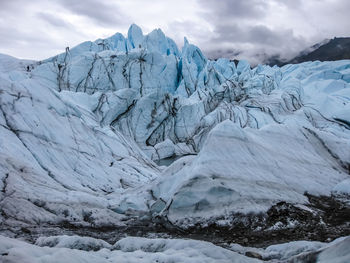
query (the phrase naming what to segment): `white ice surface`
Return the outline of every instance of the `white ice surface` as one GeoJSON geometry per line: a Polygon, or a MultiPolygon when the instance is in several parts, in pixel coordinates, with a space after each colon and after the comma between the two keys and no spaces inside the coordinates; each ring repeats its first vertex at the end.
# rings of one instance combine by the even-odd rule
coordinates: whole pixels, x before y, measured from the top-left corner
{"type": "MultiPolygon", "coordinates": [[[[61,246],[62,242],[58,242],[58,246],[50,247],[41,247],[23,242],[18,240],[0,236],[0,261],[5,263],[16,263],[20,262],[33,263],[79,262],[93,263],[104,262],[146,262],[161,262],[166,263],[177,262],[200,263],[211,262],[226,263],[252,263],[261,261],[243,256],[235,252],[221,248],[210,243],[201,241],[174,239],[149,239],[128,237],[119,241],[111,248],[103,248],[97,251],[86,251],[71,248],[71,244],[67,247],[61,246]]],[[[71,237],[72,240],[75,239],[76,243],[80,243],[81,237],[71,237]]]]}
{"type": "Polygon", "coordinates": [[[322,251],[319,255],[317,259],[317,263],[326,263],[330,262],[335,263],[346,263],[350,262],[350,237],[346,237],[343,241],[339,242],[335,242],[335,244],[328,247],[322,251]]]}
{"type": "Polygon", "coordinates": [[[211,132],[196,159],[176,172],[169,172],[165,171],[163,176],[159,178],[152,188],[154,195],[167,203],[164,209],[172,222],[178,223],[183,221],[208,219],[216,215],[231,217],[229,215],[236,212],[244,213],[265,211],[274,204],[280,201],[285,201],[296,204],[301,204],[307,202],[304,192],[308,192],[315,195],[330,194],[333,186],[349,176],[340,169],[333,169],[339,165],[318,142],[311,130],[297,126],[296,122],[282,125],[272,124],[258,130],[249,128],[243,129],[232,122],[227,120],[216,126],[211,132]]]}
{"type": "Polygon", "coordinates": [[[162,262],[187,262],[191,263],[196,262],[229,262],[236,263],[271,262],[298,262],[303,263],[307,262],[308,255],[317,255],[310,258],[315,258],[317,263],[348,263],[350,258],[350,251],[349,247],[350,237],[346,237],[340,238],[329,243],[325,243],[308,241],[298,241],[270,246],[265,249],[250,248],[232,244],[231,250],[216,246],[208,242],[182,239],[162,239],[158,238],[154,239],[131,237],[124,238],[111,245],[101,240],[86,237],[72,236],[62,236],[42,237],[38,239],[35,245],[30,244],[16,239],[0,236],[0,261],[10,263],[26,262],[30,263],[39,262],[43,263],[68,262],[162,262]],[[247,251],[254,252],[261,255],[264,261],[243,256],[247,251]]]}

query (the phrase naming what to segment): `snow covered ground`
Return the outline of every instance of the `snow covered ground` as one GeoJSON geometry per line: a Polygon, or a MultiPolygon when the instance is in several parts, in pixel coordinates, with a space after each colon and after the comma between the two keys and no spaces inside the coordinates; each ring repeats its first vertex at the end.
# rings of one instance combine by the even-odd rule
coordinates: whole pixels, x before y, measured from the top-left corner
{"type": "MultiPolygon", "coordinates": [[[[30,262],[32,263],[37,262],[95,262],[162,262],[166,263],[175,262],[196,262],[200,263],[205,262],[238,262],[240,263],[261,262],[257,260],[249,258],[234,252],[215,246],[209,242],[187,240],[153,239],[135,238],[129,237],[121,240],[112,246],[107,246],[103,247],[97,251],[86,251],[84,246],[78,246],[86,241],[79,237],[75,237],[73,242],[65,241],[68,238],[62,237],[63,241],[54,246],[48,247],[49,243],[39,242],[39,246],[26,243],[18,240],[0,236],[0,260],[5,263],[30,262]]],[[[99,240],[94,241],[99,245],[99,240]]]]}
{"type": "MultiPolygon", "coordinates": [[[[0,212],[1,232],[5,234],[8,228],[38,225],[56,225],[64,224],[94,227],[114,227],[129,225],[131,220],[162,220],[182,229],[196,225],[205,226],[213,222],[222,226],[229,226],[236,215],[264,214],[276,203],[285,202],[307,209],[308,199],[305,194],[334,196],[350,200],[350,61],[310,62],[278,68],[260,65],[252,70],[245,60],[236,64],[226,59],[209,61],[199,49],[186,40],[182,51],[158,29],[145,36],[139,27],[131,25],[127,38],[119,34],[92,42],[85,42],[63,53],[43,61],[28,61],[0,55],[0,212]],[[175,160],[169,167],[159,166],[155,163],[164,160],[175,160]]],[[[44,256],[50,251],[3,237],[14,246],[26,246],[44,256]]],[[[106,253],[118,257],[123,253],[119,250],[106,253]]],[[[198,251],[198,259],[211,256],[198,251]]],[[[71,252],[80,257],[85,252],[71,252]]],[[[55,253],[61,253],[61,248],[55,248],[55,253]]],[[[170,253],[182,253],[180,248],[170,253]]]]}
{"type": "Polygon", "coordinates": [[[120,240],[112,245],[101,240],[74,236],[60,236],[45,238],[40,238],[34,245],[15,239],[0,236],[0,261],[6,263],[29,262],[33,263],[38,262],[129,262],[161,262],[165,263],[172,262],[221,262],[242,263],[265,262],[310,262],[309,259],[316,263],[330,262],[335,263],[347,263],[350,259],[350,253],[349,249],[350,241],[350,237],[344,238],[340,238],[330,243],[298,241],[268,247],[265,249],[259,249],[240,247],[236,246],[229,249],[225,249],[214,245],[208,242],[191,240],[173,239],[152,239],[129,237],[120,240]],[[252,255],[259,258],[252,258],[252,255]]]}

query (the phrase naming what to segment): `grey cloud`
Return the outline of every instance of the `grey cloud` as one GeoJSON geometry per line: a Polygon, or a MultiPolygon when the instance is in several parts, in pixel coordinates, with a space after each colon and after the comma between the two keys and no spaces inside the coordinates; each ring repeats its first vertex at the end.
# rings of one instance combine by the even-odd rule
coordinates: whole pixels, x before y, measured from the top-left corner
{"type": "Polygon", "coordinates": [[[51,39],[44,36],[44,34],[40,34],[36,35],[31,32],[26,32],[18,30],[14,27],[0,24],[0,40],[1,38],[0,47],[0,53],[4,53],[20,58],[24,58],[37,59],[39,54],[45,54],[47,58],[48,56],[57,53],[60,49],[60,45],[51,39]]]}
{"type": "Polygon", "coordinates": [[[223,58],[228,58],[232,59],[237,58],[242,54],[242,51],[241,50],[237,50],[228,48],[229,49],[217,49],[209,50],[205,51],[205,53],[208,57],[208,58],[212,59],[223,58]]]}
{"type": "Polygon", "coordinates": [[[82,2],[80,1],[62,0],[57,1],[66,9],[78,15],[84,16],[88,18],[92,19],[96,22],[106,26],[114,26],[126,24],[129,19],[126,15],[121,12],[116,4],[111,4],[112,1],[92,0],[85,0],[82,2]]]}
{"type": "Polygon", "coordinates": [[[58,13],[55,15],[49,15],[48,13],[36,12],[40,10],[48,10],[55,11],[56,6],[44,0],[30,1],[20,0],[4,1],[0,0],[0,52],[8,54],[19,58],[38,59],[45,58],[54,55],[64,48],[65,44],[62,40],[60,41],[61,35],[67,35],[66,38],[69,39],[68,35],[74,34],[75,28],[67,22],[60,18],[58,13]],[[44,21],[55,27],[56,28],[49,29],[45,26],[44,21]],[[48,30],[53,30],[52,32],[48,32],[48,30]]]}
{"type": "Polygon", "coordinates": [[[200,14],[211,22],[213,31],[209,39],[201,45],[208,57],[217,58],[221,56],[225,56],[231,58],[241,58],[261,62],[266,56],[273,55],[278,55],[289,58],[307,46],[307,41],[302,37],[296,36],[291,28],[286,28],[274,29],[260,22],[272,12],[272,3],[282,5],[287,8],[299,8],[290,1],[283,2],[275,0],[266,1],[260,0],[248,0],[244,1],[234,0],[222,0],[220,1],[210,0],[199,1],[205,11],[200,14]]]}
{"type": "Polygon", "coordinates": [[[106,36],[107,32],[120,31],[121,28],[125,29],[134,21],[144,28],[160,27],[182,47],[183,41],[183,36],[187,36],[190,42],[200,47],[209,58],[224,57],[237,58],[260,61],[271,55],[278,55],[282,57],[288,57],[326,38],[331,38],[335,36],[349,36],[350,21],[348,17],[348,11],[350,7],[350,1],[346,0],[232,0],[185,0],[154,1],[152,5],[142,0],[130,0],[124,7],[125,0],[87,0],[83,1],[59,0],[55,1],[43,0],[30,1],[26,0],[0,0],[0,52],[9,52],[14,55],[34,58],[38,57],[43,58],[45,50],[61,49],[68,45],[74,45],[84,41],[106,36]],[[159,11],[158,15],[156,10],[167,10],[171,1],[182,7],[186,16],[175,14],[170,19],[168,13],[159,11]],[[76,24],[67,22],[64,17],[68,17],[69,21],[74,21],[74,15],[80,16],[76,24]],[[149,21],[148,11],[153,11],[158,16],[149,21]],[[187,9],[196,5],[200,8],[187,9]]]}
{"type": "Polygon", "coordinates": [[[272,1],[276,3],[277,4],[282,5],[289,8],[296,9],[300,9],[302,6],[302,1],[300,0],[284,0],[282,1],[278,0],[274,0],[272,1]]]}
{"type": "Polygon", "coordinates": [[[40,34],[36,35],[31,32],[27,32],[21,31],[14,27],[10,25],[10,26],[4,24],[0,24],[0,33],[1,45],[5,44],[14,45],[23,45],[27,43],[29,44],[36,45],[43,43],[47,44],[47,38],[42,34],[40,34]]]}
{"type": "MultiPolygon", "coordinates": [[[[26,13],[25,7],[28,7],[32,5],[32,3],[25,0],[0,0],[0,24],[3,24],[3,27],[7,27],[5,26],[11,27],[11,26],[15,27],[16,25],[11,23],[11,21],[15,18],[19,20],[24,19],[24,18],[27,14],[26,13]]],[[[40,1],[42,0],[38,0],[38,2],[40,1]]]]}
{"type": "Polygon", "coordinates": [[[0,0],[0,14],[5,14],[9,12],[18,10],[18,6],[22,4],[23,4],[24,0],[16,0],[10,1],[4,0],[0,0]]]}
{"type": "Polygon", "coordinates": [[[266,54],[271,55],[281,55],[288,58],[304,48],[307,44],[305,39],[301,37],[296,37],[291,29],[279,30],[273,30],[264,25],[249,25],[241,26],[237,24],[228,24],[226,25],[219,25],[215,27],[213,34],[214,36],[205,43],[203,43],[203,48],[208,57],[213,58],[217,58],[221,56],[232,58],[236,58],[239,56],[249,60],[252,55],[256,59],[263,58],[266,54]],[[264,54],[264,56],[260,55],[259,53],[264,54]]]}
{"type": "Polygon", "coordinates": [[[276,32],[263,25],[259,25],[249,28],[249,29],[247,33],[247,40],[251,42],[252,43],[258,43],[276,46],[276,45],[280,45],[284,43],[287,39],[288,38],[293,38],[293,31],[289,29],[285,30],[281,32],[276,32]]]}
{"type": "Polygon", "coordinates": [[[209,16],[214,19],[218,21],[224,20],[228,18],[248,18],[246,17],[254,18],[258,18],[266,15],[265,11],[268,6],[268,1],[260,0],[219,0],[221,1],[213,0],[202,0],[199,2],[202,6],[207,8],[209,16]]]}
{"type": "Polygon", "coordinates": [[[240,26],[236,24],[231,25],[219,25],[215,27],[214,33],[215,37],[212,39],[218,42],[225,43],[223,42],[232,43],[249,43],[259,45],[278,46],[291,44],[287,41],[303,41],[303,39],[295,37],[292,29],[278,30],[273,30],[264,25],[244,26],[240,26]]]}
{"type": "MultiPolygon", "coordinates": [[[[209,38],[210,34],[210,32],[202,26],[202,25],[189,20],[185,20],[187,21],[175,21],[169,24],[168,25],[168,30],[164,32],[168,35],[172,35],[173,38],[179,47],[183,47],[182,46],[184,42],[184,36],[187,37],[190,42],[198,45],[203,44],[203,40],[205,40],[209,38]],[[200,40],[195,43],[196,41],[194,40],[200,40]]],[[[200,48],[202,47],[201,45],[200,48]]]]}
{"type": "Polygon", "coordinates": [[[71,27],[71,25],[59,17],[52,14],[42,12],[38,12],[40,13],[37,13],[37,17],[47,22],[53,26],[60,27],[71,27]]]}

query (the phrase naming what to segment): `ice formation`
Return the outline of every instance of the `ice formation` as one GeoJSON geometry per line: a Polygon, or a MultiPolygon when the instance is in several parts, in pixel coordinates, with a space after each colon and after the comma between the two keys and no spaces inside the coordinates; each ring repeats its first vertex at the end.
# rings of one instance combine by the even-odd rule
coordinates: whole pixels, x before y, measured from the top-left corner
{"type": "Polygon", "coordinates": [[[308,203],[305,192],[316,195],[350,196],[350,61],[313,62],[275,67],[260,65],[252,69],[247,62],[241,61],[237,64],[227,59],[210,60],[195,46],[185,40],[182,50],[158,28],[145,36],[137,25],[131,25],[126,38],[118,33],[109,38],[83,43],[45,61],[24,61],[0,54],[0,202],[1,208],[0,221],[3,227],[27,224],[58,224],[65,222],[78,226],[122,226],[131,217],[165,218],[171,224],[181,228],[216,221],[226,226],[235,214],[265,213],[272,205],[282,201],[298,205],[308,203]],[[168,163],[168,167],[156,164],[168,163]]]}

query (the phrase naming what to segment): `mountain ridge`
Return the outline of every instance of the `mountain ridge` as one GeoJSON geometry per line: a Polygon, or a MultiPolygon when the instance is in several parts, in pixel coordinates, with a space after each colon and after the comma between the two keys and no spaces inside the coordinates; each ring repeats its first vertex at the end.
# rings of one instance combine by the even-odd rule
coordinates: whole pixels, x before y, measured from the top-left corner
{"type": "Polygon", "coordinates": [[[350,37],[336,37],[332,39],[326,39],[302,51],[295,57],[289,60],[281,60],[279,56],[273,56],[265,60],[265,63],[272,66],[274,65],[283,66],[289,64],[296,64],[308,61],[335,61],[339,60],[350,59],[350,37]]]}

